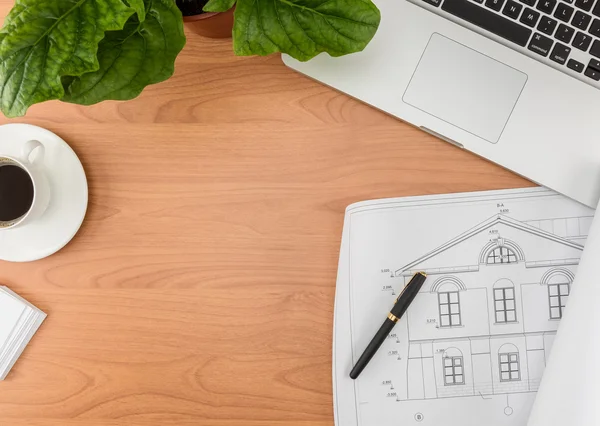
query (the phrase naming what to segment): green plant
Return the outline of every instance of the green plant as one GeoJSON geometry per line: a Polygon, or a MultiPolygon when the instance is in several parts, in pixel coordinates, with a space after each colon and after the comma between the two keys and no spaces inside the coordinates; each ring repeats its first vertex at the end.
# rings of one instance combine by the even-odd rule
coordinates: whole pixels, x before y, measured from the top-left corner
{"type": "Polygon", "coordinates": [[[211,12],[223,12],[236,5],[233,34],[234,52],[238,55],[265,55],[277,52],[286,53],[299,60],[305,61],[324,51],[333,56],[339,56],[363,50],[375,34],[380,21],[379,9],[369,0],[236,0],[209,0],[203,10],[211,12]]]}
{"type": "MultiPolygon", "coordinates": [[[[88,105],[107,100],[127,100],[138,96],[146,86],[163,81],[173,75],[175,59],[185,44],[181,12],[173,0],[17,0],[0,31],[0,110],[8,117],[23,116],[31,105],[56,98],[66,102],[88,105]]],[[[235,5],[233,37],[234,52],[239,55],[264,55],[282,51],[304,62],[322,52],[338,56],[362,50],[374,36],[380,21],[379,11],[370,0],[209,0],[203,11],[226,11],[235,5]]]]}

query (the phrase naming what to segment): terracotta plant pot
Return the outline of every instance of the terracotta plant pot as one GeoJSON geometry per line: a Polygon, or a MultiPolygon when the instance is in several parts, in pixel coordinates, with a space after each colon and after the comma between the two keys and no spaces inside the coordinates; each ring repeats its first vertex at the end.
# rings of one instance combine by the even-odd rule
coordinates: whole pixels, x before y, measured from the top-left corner
{"type": "Polygon", "coordinates": [[[227,38],[232,37],[234,7],[226,12],[218,13],[214,13],[212,12],[189,16],[184,16],[184,23],[190,30],[202,36],[210,38],[227,38]]]}

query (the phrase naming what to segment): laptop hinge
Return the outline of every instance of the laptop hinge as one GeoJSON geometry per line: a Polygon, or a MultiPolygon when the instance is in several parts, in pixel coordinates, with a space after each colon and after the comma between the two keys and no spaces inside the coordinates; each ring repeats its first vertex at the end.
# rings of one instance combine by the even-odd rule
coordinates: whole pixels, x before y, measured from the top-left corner
{"type": "Polygon", "coordinates": [[[462,149],[464,149],[464,145],[449,138],[423,126],[420,126],[420,129],[436,137],[445,141],[462,149]]]}

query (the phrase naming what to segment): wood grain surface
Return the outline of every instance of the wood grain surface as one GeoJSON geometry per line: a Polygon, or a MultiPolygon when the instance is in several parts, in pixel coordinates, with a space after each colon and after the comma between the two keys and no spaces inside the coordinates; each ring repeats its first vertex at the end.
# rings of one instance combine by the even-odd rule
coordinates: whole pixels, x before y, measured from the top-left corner
{"type": "MultiPolygon", "coordinates": [[[[82,230],[66,248],[49,258],[28,264],[0,263],[0,280],[48,313],[48,318],[5,382],[0,382],[0,426],[332,426],[331,348],[333,307],[337,261],[344,209],[351,202],[375,198],[530,186],[528,181],[284,68],[279,57],[237,58],[231,54],[230,40],[211,40],[188,34],[188,44],[177,61],[176,75],[167,82],[148,88],[139,99],[125,103],[109,102],[87,108],[56,102],[33,106],[26,118],[1,122],[24,122],[47,127],[68,141],[81,158],[89,179],[90,205],[82,230]]],[[[12,4],[10,0],[0,0],[0,14],[5,15],[12,4]]]]}

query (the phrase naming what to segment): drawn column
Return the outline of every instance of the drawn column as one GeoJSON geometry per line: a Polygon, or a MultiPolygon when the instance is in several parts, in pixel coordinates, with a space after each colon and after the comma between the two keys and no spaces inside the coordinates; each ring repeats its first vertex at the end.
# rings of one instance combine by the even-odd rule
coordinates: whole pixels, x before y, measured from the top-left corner
{"type": "Polygon", "coordinates": [[[408,384],[408,399],[425,399],[425,392],[422,355],[420,343],[409,343],[409,356],[407,370],[408,384]]]}
{"type": "Polygon", "coordinates": [[[472,359],[473,379],[473,387],[475,395],[486,395],[493,394],[494,390],[492,372],[492,365],[490,347],[490,339],[488,335],[487,337],[477,338],[470,338],[472,359]]]}

